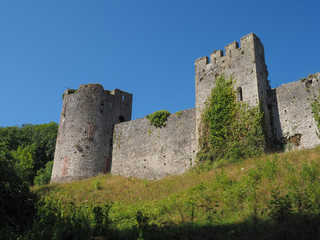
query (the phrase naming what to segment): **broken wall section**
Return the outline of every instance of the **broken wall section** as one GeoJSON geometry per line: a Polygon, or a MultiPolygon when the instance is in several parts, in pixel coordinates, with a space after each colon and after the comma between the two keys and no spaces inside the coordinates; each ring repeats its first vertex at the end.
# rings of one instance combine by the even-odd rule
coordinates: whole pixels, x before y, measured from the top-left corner
{"type": "Polygon", "coordinates": [[[171,175],[176,175],[181,174],[188,170],[194,163],[196,151],[196,116],[195,109],[189,109],[170,115],[167,120],[166,127],[158,128],[150,124],[149,120],[145,117],[134,121],[120,123],[115,125],[113,139],[113,146],[111,174],[129,177],[135,177],[156,180],[171,175]]]}
{"type": "Polygon", "coordinates": [[[320,74],[318,73],[295,82],[288,83],[274,89],[272,89],[270,99],[271,99],[272,115],[272,124],[274,136],[279,148],[284,147],[284,150],[300,149],[307,148],[312,148],[320,144],[320,141],[316,133],[318,130],[311,109],[311,103],[315,97],[319,95],[320,83],[320,74]]]}

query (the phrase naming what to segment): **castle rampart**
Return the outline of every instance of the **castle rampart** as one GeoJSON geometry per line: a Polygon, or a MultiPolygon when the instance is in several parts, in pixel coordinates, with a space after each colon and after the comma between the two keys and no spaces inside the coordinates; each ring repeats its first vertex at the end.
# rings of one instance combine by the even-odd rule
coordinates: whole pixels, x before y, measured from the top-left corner
{"type": "Polygon", "coordinates": [[[282,144],[285,150],[308,148],[312,148],[320,144],[320,141],[316,134],[317,128],[311,109],[311,103],[315,97],[319,95],[320,83],[320,73],[311,75],[307,78],[298,81],[285,84],[272,90],[269,99],[272,106],[272,125],[274,138],[276,143],[281,146],[282,144]]]}
{"type": "Polygon", "coordinates": [[[311,148],[320,144],[320,141],[316,133],[317,127],[311,111],[311,103],[315,96],[319,96],[320,82],[320,73],[311,75],[307,78],[271,90],[269,83],[267,67],[265,63],[264,48],[259,38],[252,33],[240,39],[240,47],[237,42],[233,42],[225,47],[225,51],[219,50],[210,54],[210,63],[208,57],[202,57],[195,61],[196,108],[185,110],[169,116],[165,127],[159,128],[152,126],[147,117],[131,121],[132,95],[117,89],[112,91],[104,90],[102,86],[98,84],[81,85],[78,90],[66,90],[64,96],[56,148],[51,182],[63,182],[86,178],[107,172],[118,175],[151,179],[157,179],[170,175],[181,174],[195,164],[195,157],[198,149],[199,127],[204,106],[215,84],[215,78],[222,73],[227,77],[233,77],[238,101],[243,101],[250,106],[260,105],[263,109],[267,136],[278,149],[307,148],[311,148]]]}
{"type": "Polygon", "coordinates": [[[181,174],[190,168],[194,164],[196,151],[195,120],[195,109],[188,109],[169,116],[166,122],[166,126],[161,128],[151,125],[147,117],[124,123],[116,124],[114,131],[113,142],[113,150],[111,174],[129,177],[136,177],[150,179],[159,179],[165,176],[181,174]]]}

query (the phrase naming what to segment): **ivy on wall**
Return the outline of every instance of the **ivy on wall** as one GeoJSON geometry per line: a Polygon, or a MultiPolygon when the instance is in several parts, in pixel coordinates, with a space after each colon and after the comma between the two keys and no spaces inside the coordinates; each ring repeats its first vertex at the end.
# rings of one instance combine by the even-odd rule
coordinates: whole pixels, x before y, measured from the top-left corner
{"type": "Polygon", "coordinates": [[[320,137],[320,132],[319,134],[320,128],[320,94],[319,96],[314,98],[314,99],[311,103],[311,107],[312,113],[316,123],[318,130],[316,133],[319,139],[320,137]]]}
{"type": "Polygon", "coordinates": [[[263,114],[261,111],[259,106],[255,107],[249,107],[245,102],[236,102],[236,93],[233,86],[233,78],[227,79],[222,75],[221,75],[216,78],[215,82],[216,86],[212,90],[211,95],[207,102],[202,116],[202,120],[200,128],[200,135],[199,142],[200,148],[197,157],[198,161],[202,162],[223,159],[233,162],[243,158],[255,156],[260,154],[264,151],[265,143],[265,139],[263,131],[263,114]]]}

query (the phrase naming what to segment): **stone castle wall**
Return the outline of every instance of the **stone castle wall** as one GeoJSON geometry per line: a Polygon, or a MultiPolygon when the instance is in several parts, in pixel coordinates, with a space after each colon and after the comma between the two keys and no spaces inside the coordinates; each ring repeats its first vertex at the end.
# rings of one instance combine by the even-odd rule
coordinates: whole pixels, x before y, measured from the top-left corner
{"type": "Polygon", "coordinates": [[[113,148],[111,174],[129,177],[134,177],[150,179],[158,179],[170,175],[182,174],[194,164],[196,147],[195,124],[195,109],[188,109],[175,114],[171,114],[166,121],[166,126],[161,128],[156,127],[150,124],[149,120],[145,117],[134,121],[120,123],[115,125],[113,139],[113,148]]]}
{"type": "Polygon", "coordinates": [[[270,89],[267,67],[265,63],[264,48],[259,38],[252,33],[240,39],[240,48],[237,41],[225,46],[225,54],[220,50],[210,54],[210,63],[207,56],[195,61],[196,108],[185,110],[169,116],[165,127],[159,128],[152,126],[146,117],[131,122],[132,95],[117,89],[111,92],[103,89],[102,85],[96,84],[82,85],[76,92],[67,90],[64,95],[51,182],[63,182],[86,178],[107,172],[117,175],[150,179],[157,179],[170,175],[181,174],[195,164],[195,156],[198,149],[199,127],[205,103],[215,85],[215,78],[220,74],[234,77],[238,101],[243,101],[254,107],[260,104],[263,110],[267,135],[280,150],[284,144],[287,150],[294,148],[311,148],[320,144],[316,133],[317,129],[311,110],[311,101],[319,94],[320,84],[320,74],[316,74],[300,81],[290,83],[274,89],[270,89]]]}
{"type": "Polygon", "coordinates": [[[311,102],[313,101],[314,97],[319,95],[320,83],[320,73],[309,76],[308,78],[294,82],[289,83],[271,90],[271,95],[269,99],[272,106],[272,125],[274,138],[278,144],[284,144],[285,150],[308,148],[312,148],[320,144],[320,141],[316,134],[317,128],[314,118],[311,111],[311,102]]]}

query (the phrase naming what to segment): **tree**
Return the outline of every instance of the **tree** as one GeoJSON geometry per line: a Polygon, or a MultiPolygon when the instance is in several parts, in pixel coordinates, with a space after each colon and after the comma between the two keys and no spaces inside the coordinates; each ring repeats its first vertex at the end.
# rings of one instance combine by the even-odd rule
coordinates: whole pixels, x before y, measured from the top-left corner
{"type": "Polygon", "coordinates": [[[32,218],[34,211],[34,206],[35,196],[30,192],[28,184],[19,177],[15,170],[13,166],[11,166],[9,161],[7,161],[5,157],[7,154],[6,149],[0,146],[0,214],[1,218],[0,225],[0,239],[13,239],[14,233],[22,233],[32,222],[32,218]]]}

